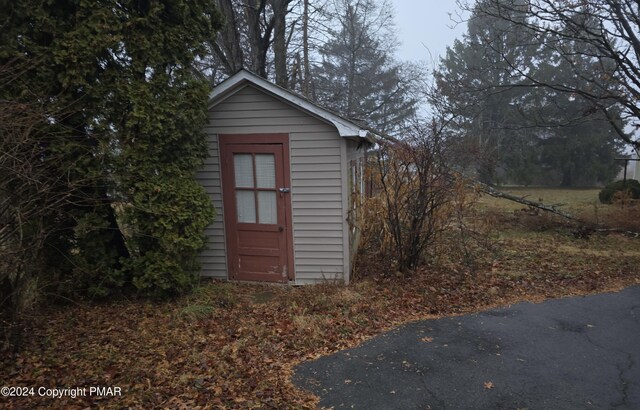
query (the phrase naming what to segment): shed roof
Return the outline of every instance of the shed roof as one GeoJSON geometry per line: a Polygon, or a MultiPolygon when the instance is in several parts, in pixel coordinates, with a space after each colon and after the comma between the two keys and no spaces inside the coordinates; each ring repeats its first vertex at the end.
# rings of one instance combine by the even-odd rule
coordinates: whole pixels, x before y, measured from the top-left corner
{"type": "Polygon", "coordinates": [[[368,141],[374,140],[376,136],[370,129],[361,126],[324,108],[302,96],[275,84],[245,69],[244,68],[215,87],[210,95],[209,106],[212,107],[246,86],[251,85],[260,89],[296,107],[333,125],[337,130],[340,137],[364,139],[368,141]]]}

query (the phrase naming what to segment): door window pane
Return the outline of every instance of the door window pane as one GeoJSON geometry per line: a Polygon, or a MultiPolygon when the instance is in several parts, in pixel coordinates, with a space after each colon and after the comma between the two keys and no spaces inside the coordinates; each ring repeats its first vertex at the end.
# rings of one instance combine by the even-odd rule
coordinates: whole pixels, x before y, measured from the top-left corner
{"type": "Polygon", "coordinates": [[[256,215],[255,202],[254,191],[236,190],[237,214],[238,222],[243,223],[256,223],[256,215]]]}
{"type": "Polygon", "coordinates": [[[275,180],[275,156],[272,154],[256,154],[255,158],[256,164],[256,171],[257,187],[262,188],[275,188],[276,181],[275,180]]]}
{"type": "Polygon", "coordinates": [[[235,186],[238,187],[245,187],[250,188],[254,187],[253,176],[253,160],[251,154],[234,154],[235,186]]]}
{"type": "Polygon", "coordinates": [[[259,223],[266,224],[277,224],[277,214],[276,195],[276,191],[258,191],[259,223]]]}

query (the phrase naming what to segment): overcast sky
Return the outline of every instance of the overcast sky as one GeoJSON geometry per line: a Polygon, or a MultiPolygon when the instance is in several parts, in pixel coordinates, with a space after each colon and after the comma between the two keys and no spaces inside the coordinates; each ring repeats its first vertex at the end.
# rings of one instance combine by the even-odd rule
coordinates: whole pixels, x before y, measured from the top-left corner
{"type": "Polygon", "coordinates": [[[417,61],[421,60],[426,62],[431,69],[433,61],[437,62],[439,54],[444,56],[447,46],[452,45],[455,38],[460,38],[466,30],[466,24],[455,24],[450,18],[449,14],[456,16],[457,9],[455,0],[390,0],[394,7],[397,35],[401,45],[396,56],[401,60],[417,61]]]}

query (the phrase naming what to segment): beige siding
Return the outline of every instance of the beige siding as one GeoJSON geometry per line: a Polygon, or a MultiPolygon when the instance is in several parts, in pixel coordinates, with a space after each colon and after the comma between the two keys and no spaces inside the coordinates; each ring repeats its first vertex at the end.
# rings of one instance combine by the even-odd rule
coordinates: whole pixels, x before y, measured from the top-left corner
{"type": "Polygon", "coordinates": [[[330,280],[348,280],[345,269],[348,265],[348,247],[345,241],[345,227],[344,186],[342,182],[346,164],[346,140],[340,137],[334,127],[248,85],[212,108],[209,113],[210,125],[206,128],[209,146],[209,157],[198,177],[211,197],[218,213],[216,221],[207,231],[209,243],[201,258],[204,276],[227,278],[226,267],[223,216],[217,134],[289,133],[290,141],[292,211],[296,284],[302,284],[330,280]]]}
{"type": "Polygon", "coordinates": [[[219,158],[217,135],[208,132],[207,136],[208,142],[208,154],[201,171],[196,176],[211,198],[216,210],[216,220],[204,231],[207,238],[207,247],[201,255],[200,262],[203,276],[222,278],[227,278],[226,271],[226,246],[224,236],[224,225],[223,221],[221,188],[219,158]]]}

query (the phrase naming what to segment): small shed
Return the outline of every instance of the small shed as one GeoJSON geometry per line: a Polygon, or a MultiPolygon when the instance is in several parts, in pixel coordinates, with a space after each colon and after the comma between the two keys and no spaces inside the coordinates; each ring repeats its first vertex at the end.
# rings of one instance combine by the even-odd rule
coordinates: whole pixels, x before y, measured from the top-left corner
{"type": "Polygon", "coordinates": [[[208,157],[197,178],[211,198],[217,212],[216,221],[205,230],[209,242],[200,257],[202,276],[222,279],[305,284],[333,281],[348,283],[353,259],[357,244],[357,229],[354,225],[357,199],[361,194],[363,157],[372,137],[366,129],[248,71],[242,70],[215,87],[210,97],[207,128],[208,157]]]}

